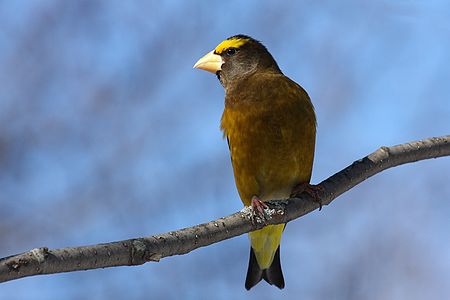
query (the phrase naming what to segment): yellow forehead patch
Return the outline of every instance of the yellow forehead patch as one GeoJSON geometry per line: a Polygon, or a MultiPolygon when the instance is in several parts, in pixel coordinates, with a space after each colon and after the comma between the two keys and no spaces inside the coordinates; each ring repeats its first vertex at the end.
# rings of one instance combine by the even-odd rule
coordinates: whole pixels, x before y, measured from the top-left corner
{"type": "Polygon", "coordinates": [[[249,41],[249,39],[245,38],[233,38],[222,41],[217,47],[216,47],[214,52],[219,55],[223,53],[226,49],[231,48],[238,48],[240,47],[249,41]]]}

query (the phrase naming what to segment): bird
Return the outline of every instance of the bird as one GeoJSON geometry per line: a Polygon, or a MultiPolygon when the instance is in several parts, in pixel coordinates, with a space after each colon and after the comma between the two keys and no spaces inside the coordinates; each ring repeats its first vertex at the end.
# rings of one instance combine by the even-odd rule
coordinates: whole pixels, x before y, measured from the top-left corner
{"type": "MultiPolygon", "coordinates": [[[[236,186],[240,197],[245,206],[251,206],[256,213],[262,214],[267,206],[266,201],[286,199],[305,191],[314,195],[317,186],[310,184],[314,156],[316,133],[316,118],[313,105],[307,92],[298,84],[283,74],[274,58],[261,42],[247,35],[239,34],[227,38],[195,63],[194,68],[205,70],[215,74],[225,90],[225,101],[220,126],[229,148],[236,186]]],[[[249,233],[251,247],[245,287],[248,291],[263,279],[268,283],[282,289],[286,287],[280,261],[280,243],[285,224],[267,226],[249,233]]]]}

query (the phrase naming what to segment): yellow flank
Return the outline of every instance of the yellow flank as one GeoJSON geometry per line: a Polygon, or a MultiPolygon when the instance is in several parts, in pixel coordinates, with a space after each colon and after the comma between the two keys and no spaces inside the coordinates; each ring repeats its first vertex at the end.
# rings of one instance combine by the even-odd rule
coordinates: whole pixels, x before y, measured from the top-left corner
{"type": "Polygon", "coordinates": [[[254,250],[257,261],[261,269],[265,269],[269,268],[272,263],[275,253],[280,244],[282,234],[285,224],[280,224],[278,225],[269,225],[260,230],[254,231],[249,233],[249,236],[253,250],[254,250]]]}
{"type": "Polygon", "coordinates": [[[240,47],[249,41],[249,39],[243,38],[233,38],[225,40],[218,45],[215,49],[214,53],[221,55],[226,49],[231,48],[238,48],[240,47]]]}

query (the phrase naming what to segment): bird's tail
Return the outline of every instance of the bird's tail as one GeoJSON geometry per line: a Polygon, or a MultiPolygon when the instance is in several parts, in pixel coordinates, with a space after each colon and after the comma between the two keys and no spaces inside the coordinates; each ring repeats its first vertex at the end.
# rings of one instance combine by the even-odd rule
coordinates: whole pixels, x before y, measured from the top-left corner
{"type": "Polygon", "coordinates": [[[268,283],[276,286],[281,289],[283,289],[285,285],[281,267],[280,258],[280,247],[278,247],[275,254],[272,262],[269,268],[261,270],[257,261],[254,251],[252,247],[250,247],[250,256],[248,270],[245,285],[245,289],[249,290],[263,279],[268,283]]]}

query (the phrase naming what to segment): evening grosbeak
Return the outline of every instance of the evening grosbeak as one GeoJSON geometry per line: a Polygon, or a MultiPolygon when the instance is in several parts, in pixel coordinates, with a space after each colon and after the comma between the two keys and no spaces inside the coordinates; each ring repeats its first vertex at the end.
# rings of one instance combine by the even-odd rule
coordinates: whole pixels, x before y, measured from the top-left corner
{"type": "MultiPolygon", "coordinates": [[[[288,198],[294,193],[298,193],[315,186],[310,185],[315,145],[316,127],[316,119],[313,106],[307,93],[302,87],[283,74],[272,56],[263,44],[247,35],[235,35],[221,42],[215,49],[204,56],[193,67],[215,73],[225,89],[225,107],[221,121],[221,128],[228,142],[236,185],[241,199],[245,206],[252,206],[254,210],[262,212],[267,205],[263,201],[288,198]]],[[[262,279],[282,289],[285,285],[280,262],[280,241],[285,224],[271,225],[249,233],[251,243],[249,264],[245,286],[249,290],[262,279]]]]}

